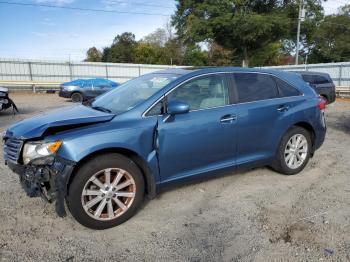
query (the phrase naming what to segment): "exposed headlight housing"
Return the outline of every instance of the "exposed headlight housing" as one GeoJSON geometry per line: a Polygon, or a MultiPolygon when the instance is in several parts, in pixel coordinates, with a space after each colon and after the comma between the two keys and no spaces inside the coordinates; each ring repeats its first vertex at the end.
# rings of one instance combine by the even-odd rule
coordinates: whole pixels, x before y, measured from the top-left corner
{"type": "Polygon", "coordinates": [[[62,144],[62,141],[58,140],[59,141],[51,142],[37,141],[33,142],[29,142],[25,143],[23,150],[23,162],[25,165],[29,164],[33,160],[50,156],[56,153],[62,144]]]}
{"type": "Polygon", "coordinates": [[[76,87],[75,86],[71,86],[61,85],[60,87],[62,91],[71,91],[75,89],[76,87]]]}

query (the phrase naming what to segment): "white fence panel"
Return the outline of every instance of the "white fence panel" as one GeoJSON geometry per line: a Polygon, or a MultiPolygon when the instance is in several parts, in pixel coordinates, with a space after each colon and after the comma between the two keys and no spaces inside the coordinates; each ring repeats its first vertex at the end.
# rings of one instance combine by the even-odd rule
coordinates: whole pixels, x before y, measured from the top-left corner
{"type": "Polygon", "coordinates": [[[311,71],[328,73],[331,77],[334,82],[337,86],[350,86],[350,62],[343,62],[341,63],[328,63],[318,64],[296,65],[280,66],[262,67],[265,68],[269,68],[282,70],[293,71],[311,71]]]}

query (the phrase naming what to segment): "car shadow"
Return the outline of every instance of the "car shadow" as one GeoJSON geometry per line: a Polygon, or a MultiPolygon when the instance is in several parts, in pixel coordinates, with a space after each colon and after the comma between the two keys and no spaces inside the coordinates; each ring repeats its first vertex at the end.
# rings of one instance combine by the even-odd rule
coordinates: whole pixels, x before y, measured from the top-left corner
{"type": "Polygon", "coordinates": [[[163,186],[156,196],[157,199],[160,199],[164,193],[172,192],[172,191],[180,189],[186,189],[186,188],[195,186],[200,184],[225,178],[226,177],[233,176],[237,178],[238,178],[247,174],[255,170],[261,169],[265,169],[269,170],[274,174],[278,174],[272,169],[267,166],[263,167],[259,167],[249,168],[249,167],[242,169],[233,169],[230,171],[218,171],[214,173],[209,174],[202,177],[197,177],[189,178],[180,182],[175,182],[170,185],[163,186]]]}

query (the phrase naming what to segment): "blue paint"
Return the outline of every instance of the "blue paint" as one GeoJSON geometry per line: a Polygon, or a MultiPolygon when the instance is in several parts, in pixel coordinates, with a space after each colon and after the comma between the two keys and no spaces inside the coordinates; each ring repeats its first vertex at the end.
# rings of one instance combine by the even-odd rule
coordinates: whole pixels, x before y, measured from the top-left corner
{"type": "MultiPolygon", "coordinates": [[[[171,81],[145,99],[122,111],[108,113],[100,111],[81,105],[61,109],[22,121],[10,127],[7,132],[13,136],[26,140],[43,139],[47,141],[62,140],[63,144],[57,153],[60,157],[77,162],[94,153],[103,150],[116,150],[125,149],[133,152],[143,159],[154,177],[157,189],[164,185],[206,175],[211,176],[223,170],[232,170],[245,165],[252,166],[257,163],[261,165],[268,165],[274,157],[283,134],[293,125],[299,123],[305,123],[311,126],[315,134],[315,142],[314,149],[318,149],[324,141],[326,129],[322,113],[318,107],[319,99],[315,91],[296,74],[281,71],[235,68],[211,68],[193,69],[171,69],[154,73],[159,74],[171,75],[171,81]],[[198,76],[208,74],[223,73],[229,82],[233,72],[254,72],[272,75],[288,83],[300,91],[302,95],[290,97],[282,97],[266,100],[238,104],[233,97],[229,105],[187,112],[186,103],[174,103],[172,109],[175,114],[168,114],[148,116],[144,115],[152,106],[180,84],[198,76]],[[47,131],[61,126],[61,131],[53,133],[47,131]],[[288,111],[277,111],[280,106],[288,107],[288,111]]],[[[124,84],[95,101],[99,106],[103,105],[103,98],[123,91],[124,84]]],[[[120,103],[128,103],[121,100],[120,103]]]]}

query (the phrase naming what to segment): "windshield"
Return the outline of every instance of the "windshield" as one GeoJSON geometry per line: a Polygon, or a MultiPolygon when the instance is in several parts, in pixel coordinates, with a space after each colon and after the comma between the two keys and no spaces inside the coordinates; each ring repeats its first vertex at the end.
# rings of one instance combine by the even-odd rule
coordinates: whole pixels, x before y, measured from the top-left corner
{"type": "Polygon", "coordinates": [[[169,83],[180,76],[176,74],[172,74],[150,73],[152,74],[147,74],[129,81],[128,81],[112,90],[96,98],[96,99],[92,104],[92,108],[103,108],[113,113],[119,114],[130,110],[141,103],[146,100],[169,83]]]}

